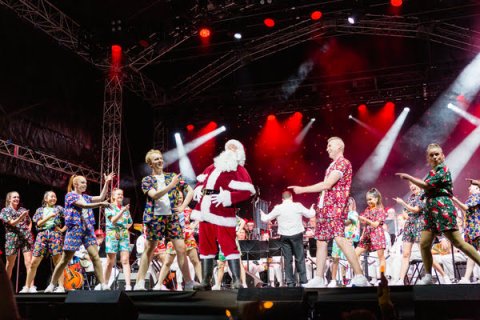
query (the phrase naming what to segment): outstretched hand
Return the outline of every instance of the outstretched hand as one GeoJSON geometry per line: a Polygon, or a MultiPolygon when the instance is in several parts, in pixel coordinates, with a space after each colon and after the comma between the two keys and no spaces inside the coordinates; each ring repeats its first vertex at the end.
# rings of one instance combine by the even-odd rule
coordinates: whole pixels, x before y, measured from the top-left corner
{"type": "Polygon", "coordinates": [[[410,176],[411,177],[409,174],[403,173],[396,173],[394,174],[398,176],[402,179],[406,180],[410,180],[410,176]]]}
{"type": "Polygon", "coordinates": [[[297,186],[288,186],[287,189],[291,189],[295,194],[302,194],[303,192],[303,187],[297,186]]]}
{"type": "Polygon", "coordinates": [[[113,172],[109,173],[108,175],[104,174],[104,177],[105,183],[112,181],[115,176],[115,173],[113,172]]]}
{"type": "Polygon", "coordinates": [[[480,186],[480,180],[476,179],[468,178],[465,180],[470,182],[470,183],[475,185],[480,186]]]}
{"type": "Polygon", "coordinates": [[[394,197],[393,200],[398,204],[403,204],[405,203],[403,199],[398,197],[394,197]]]}

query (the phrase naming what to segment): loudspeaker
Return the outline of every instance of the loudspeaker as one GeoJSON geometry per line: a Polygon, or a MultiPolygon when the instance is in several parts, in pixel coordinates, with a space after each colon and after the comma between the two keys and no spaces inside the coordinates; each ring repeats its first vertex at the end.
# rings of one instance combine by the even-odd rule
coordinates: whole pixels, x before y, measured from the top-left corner
{"type": "Polygon", "coordinates": [[[133,320],[138,318],[138,312],[136,307],[127,295],[122,291],[71,291],[69,292],[65,301],[66,313],[69,319],[103,319],[108,318],[129,319],[133,320]]]}

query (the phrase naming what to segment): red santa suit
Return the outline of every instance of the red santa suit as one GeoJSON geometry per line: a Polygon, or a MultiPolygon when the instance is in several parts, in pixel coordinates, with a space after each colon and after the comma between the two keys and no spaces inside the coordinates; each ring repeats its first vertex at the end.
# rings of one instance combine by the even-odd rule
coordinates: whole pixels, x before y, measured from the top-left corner
{"type": "Polygon", "coordinates": [[[201,259],[213,259],[218,251],[216,240],[227,260],[239,259],[240,255],[236,243],[236,225],[235,204],[246,200],[256,193],[250,177],[247,171],[243,166],[244,160],[238,158],[238,154],[244,155],[243,147],[240,142],[231,139],[226,145],[233,143],[239,148],[237,152],[227,150],[215,159],[214,164],[206,168],[202,174],[197,177],[198,184],[195,188],[195,198],[198,202],[195,208],[192,210],[191,219],[200,220],[199,231],[199,250],[201,259]]]}

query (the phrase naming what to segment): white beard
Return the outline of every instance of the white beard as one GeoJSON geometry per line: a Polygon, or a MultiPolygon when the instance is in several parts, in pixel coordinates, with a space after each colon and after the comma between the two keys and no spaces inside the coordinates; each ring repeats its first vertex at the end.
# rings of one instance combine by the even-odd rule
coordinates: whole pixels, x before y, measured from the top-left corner
{"type": "Polygon", "coordinates": [[[236,152],[230,150],[224,151],[214,159],[214,167],[224,172],[236,171],[238,164],[239,166],[239,161],[237,160],[237,156],[236,152]]]}

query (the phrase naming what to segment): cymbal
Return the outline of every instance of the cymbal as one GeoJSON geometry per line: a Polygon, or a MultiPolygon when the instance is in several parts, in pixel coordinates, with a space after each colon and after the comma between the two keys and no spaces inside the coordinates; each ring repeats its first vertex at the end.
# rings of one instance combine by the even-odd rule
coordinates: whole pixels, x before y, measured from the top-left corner
{"type": "Polygon", "coordinates": [[[133,229],[141,232],[143,231],[143,224],[139,223],[135,223],[133,226],[133,229]]]}

